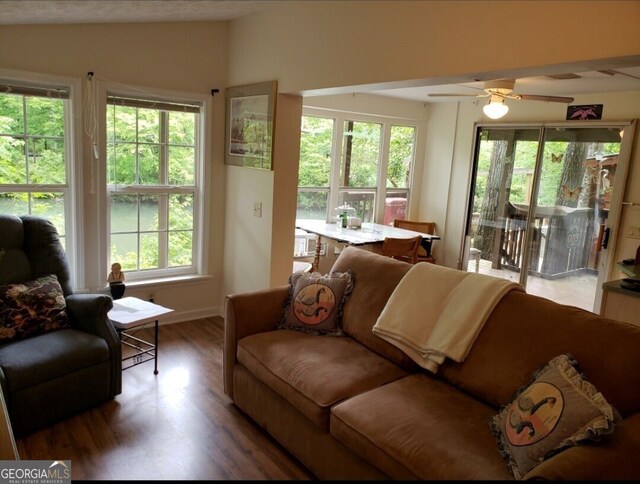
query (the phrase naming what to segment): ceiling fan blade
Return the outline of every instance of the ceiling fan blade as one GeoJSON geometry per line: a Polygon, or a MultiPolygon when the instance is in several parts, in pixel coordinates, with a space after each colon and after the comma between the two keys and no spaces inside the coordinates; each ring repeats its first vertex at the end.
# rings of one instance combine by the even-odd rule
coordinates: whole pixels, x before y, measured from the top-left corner
{"type": "Polygon", "coordinates": [[[487,95],[485,94],[481,94],[459,93],[430,93],[426,95],[432,97],[484,97],[487,95]]]}
{"type": "Polygon", "coordinates": [[[574,101],[574,97],[547,96],[543,95],[538,95],[520,94],[516,96],[523,100],[530,100],[550,102],[569,103],[574,101]]]}

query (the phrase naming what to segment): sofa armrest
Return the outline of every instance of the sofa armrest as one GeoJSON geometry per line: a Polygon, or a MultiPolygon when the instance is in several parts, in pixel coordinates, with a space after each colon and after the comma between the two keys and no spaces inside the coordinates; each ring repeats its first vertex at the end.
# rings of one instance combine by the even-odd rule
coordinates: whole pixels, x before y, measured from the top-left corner
{"type": "Polygon", "coordinates": [[[289,286],[281,286],[274,288],[253,292],[228,295],[225,299],[224,357],[223,364],[224,388],[226,394],[233,399],[233,371],[236,360],[237,341],[250,335],[275,329],[282,314],[284,304],[288,296],[289,286]]]}
{"type": "Polygon", "coordinates": [[[571,480],[636,480],[640,474],[640,462],[638,455],[640,448],[640,412],[630,416],[621,422],[617,424],[612,434],[603,436],[601,441],[591,444],[579,445],[565,449],[548,460],[544,461],[525,475],[524,479],[571,480]]]}
{"type": "Polygon", "coordinates": [[[101,294],[73,294],[66,297],[66,305],[74,328],[103,338],[108,345],[111,357],[111,370],[110,395],[114,396],[121,393],[122,383],[122,361],[120,339],[112,323],[108,317],[108,312],[114,306],[111,297],[101,294]]]}

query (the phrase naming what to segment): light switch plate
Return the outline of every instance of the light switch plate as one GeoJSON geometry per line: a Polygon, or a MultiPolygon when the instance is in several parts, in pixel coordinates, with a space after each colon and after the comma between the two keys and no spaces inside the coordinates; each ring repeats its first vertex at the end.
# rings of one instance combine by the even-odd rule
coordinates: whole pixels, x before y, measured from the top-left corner
{"type": "Polygon", "coordinates": [[[254,202],[254,217],[261,218],[262,216],[262,203],[260,202],[254,202]]]}

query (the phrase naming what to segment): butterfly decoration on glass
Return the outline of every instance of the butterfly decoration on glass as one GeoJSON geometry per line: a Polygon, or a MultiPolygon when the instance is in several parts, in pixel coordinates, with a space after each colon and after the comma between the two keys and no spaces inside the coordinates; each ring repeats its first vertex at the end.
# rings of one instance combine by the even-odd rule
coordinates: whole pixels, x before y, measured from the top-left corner
{"type": "Polygon", "coordinates": [[[573,201],[578,201],[581,192],[583,187],[579,186],[572,189],[567,186],[567,185],[562,184],[562,196],[563,200],[568,201],[568,200],[573,201]]]}
{"type": "Polygon", "coordinates": [[[563,153],[557,154],[552,153],[551,156],[551,161],[554,163],[560,163],[562,160],[564,155],[563,153]]]}

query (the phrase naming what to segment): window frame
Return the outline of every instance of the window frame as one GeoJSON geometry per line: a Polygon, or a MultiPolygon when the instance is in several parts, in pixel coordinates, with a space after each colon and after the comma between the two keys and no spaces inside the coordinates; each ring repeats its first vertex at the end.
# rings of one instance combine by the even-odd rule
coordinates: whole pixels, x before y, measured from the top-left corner
{"type": "MultiPolygon", "coordinates": [[[[127,283],[141,284],[203,276],[207,273],[208,259],[208,239],[205,235],[209,232],[208,211],[210,196],[208,171],[211,161],[211,97],[197,93],[140,87],[136,88],[101,80],[98,85],[98,130],[100,139],[99,148],[100,212],[103,216],[100,226],[100,258],[103,262],[100,268],[100,279],[105,282],[109,271],[111,230],[110,209],[111,193],[109,189],[107,171],[107,131],[108,97],[118,97],[151,101],[175,103],[199,103],[199,113],[196,117],[195,137],[194,146],[196,151],[193,186],[169,185],[167,180],[167,185],[143,185],[121,186],[117,193],[122,194],[130,193],[165,194],[193,193],[193,233],[192,262],[190,266],[143,269],[127,272],[127,283]]],[[[164,249],[159,248],[159,254],[168,248],[168,244],[164,249]]]]}
{"type": "MultiPolygon", "coordinates": [[[[384,219],[386,193],[389,191],[406,193],[407,205],[407,214],[410,212],[417,160],[417,152],[422,120],[365,114],[331,109],[303,106],[302,116],[318,117],[332,119],[334,123],[331,153],[331,161],[326,220],[333,223],[333,214],[339,203],[341,193],[348,192],[359,192],[366,193],[375,191],[375,210],[372,222],[383,223],[384,219]],[[381,129],[378,160],[377,187],[342,187],[340,177],[342,166],[344,127],[347,121],[381,124],[381,129]],[[390,188],[386,186],[392,126],[399,126],[412,127],[414,130],[413,155],[407,188],[390,188]]],[[[322,191],[328,189],[324,187],[303,187],[297,186],[297,193],[304,191],[322,191]]]]}
{"type": "Polygon", "coordinates": [[[65,255],[69,266],[71,288],[75,291],[85,287],[84,254],[84,245],[78,234],[84,233],[84,218],[83,204],[77,202],[83,199],[83,168],[82,135],[81,118],[78,113],[82,110],[82,86],[80,80],[74,78],[7,69],[0,69],[0,82],[23,85],[29,87],[67,90],[69,94],[64,107],[64,130],[65,184],[25,184],[13,185],[5,184],[0,186],[3,191],[36,192],[53,191],[62,193],[65,199],[64,208],[65,227],[64,238],[65,255]]]}

